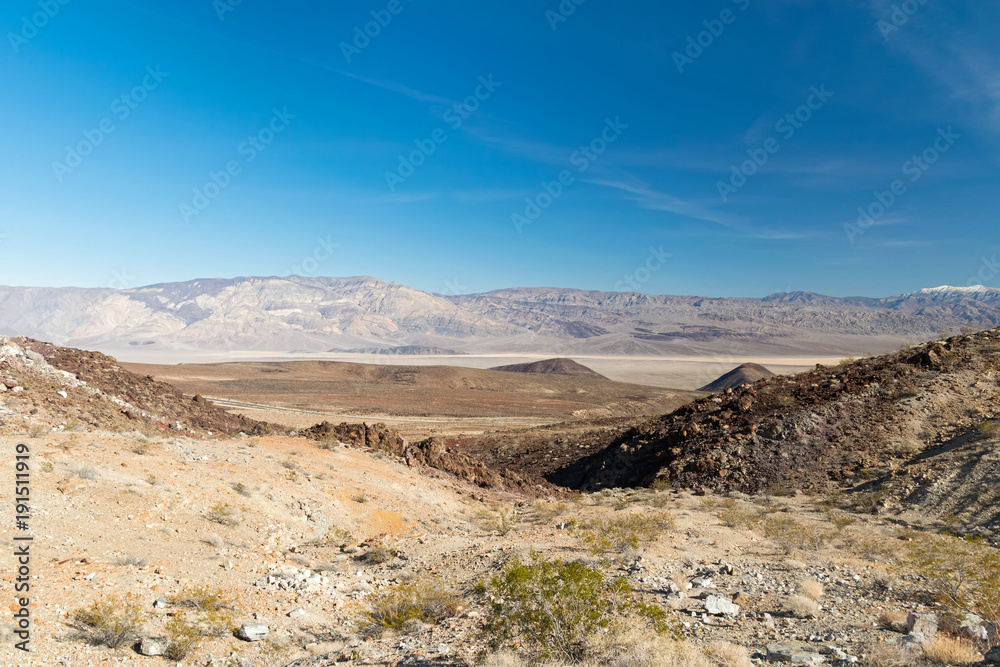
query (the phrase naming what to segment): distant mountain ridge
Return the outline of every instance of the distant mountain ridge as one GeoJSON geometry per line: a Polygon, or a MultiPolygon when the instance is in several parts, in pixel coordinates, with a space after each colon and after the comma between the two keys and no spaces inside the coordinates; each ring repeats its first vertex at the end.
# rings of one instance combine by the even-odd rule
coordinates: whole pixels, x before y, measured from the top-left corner
{"type": "Polygon", "coordinates": [[[956,330],[964,326],[984,328],[1000,325],[1000,289],[937,287],[881,299],[865,297],[833,298],[809,292],[778,293],[761,299],[658,295],[551,288],[516,288],[454,296],[429,293],[370,277],[337,278],[292,276],[194,280],[121,290],[73,288],[0,287],[0,334],[25,335],[59,344],[127,354],[139,351],[251,351],[311,353],[385,349],[415,350],[435,348],[469,354],[519,353],[558,356],[615,355],[652,356],[724,356],[738,362],[748,356],[872,352],[896,348],[901,340],[928,340],[941,329],[956,330]]]}

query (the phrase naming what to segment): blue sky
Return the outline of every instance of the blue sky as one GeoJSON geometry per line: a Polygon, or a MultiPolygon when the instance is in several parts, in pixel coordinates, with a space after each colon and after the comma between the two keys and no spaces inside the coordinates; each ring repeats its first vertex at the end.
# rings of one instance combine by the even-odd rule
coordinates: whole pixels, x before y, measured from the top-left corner
{"type": "Polygon", "coordinates": [[[755,296],[800,289],[836,295],[888,295],[941,284],[1000,283],[995,260],[1000,203],[1000,48],[994,36],[1000,13],[997,3],[769,0],[663,2],[382,0],[363,2],[196,0],[149,1],[9,0],[0,10],[0,82],[6,94],[0,110],[0,284],[134,287],[158,282],[245,275],[371,275],[439,293],[463,293],[515,286],[551,286],[717,296],[755,296]]]}

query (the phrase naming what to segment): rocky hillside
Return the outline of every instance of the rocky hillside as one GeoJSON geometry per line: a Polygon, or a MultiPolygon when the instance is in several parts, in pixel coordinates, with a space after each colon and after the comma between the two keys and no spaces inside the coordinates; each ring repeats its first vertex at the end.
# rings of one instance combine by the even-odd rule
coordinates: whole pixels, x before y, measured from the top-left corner
{"type": "Polygon", "coordinates": [[[603,379],[609,379],[604,376],[581,364],[571,359],[563,358],[556,358],[527,363],[509,365],[494,367],[488,370],[510,372],[540,374],[550,374],[603,379]]]}
{"type": "Polygon", "coordinates": [[[187,398],[170,385],[121,369],[114,358],[99,353],[60,347],[31,339],[0,337],[0,392],[7,394],[2,411],[12,425],[30,428],[96,428],[114,431],[176,432],[202,436],[211,435],[267,432],[270,425],[225,412],[199,396],[187,398]]]}
{"type": "Polygon", "coordinates": [[[986,288],[938,288],[882,299],[829,297],[807,292],[777,294],[762,299],[667,296],[546,288],[508,289],[473,295],[449,296],[429,293],[372,278],[310,278],[293,276],[198,280],[121,290],[97,289],[0,287],[0,334],[26,335],[68,346],[102,350],[120,356],[176,351],[266,351],[302,353],[393,350],[408,353],[438,349],[456,353],[486,354],[509,353],[575,355],[663,355],[744,357],[785,354],[838,354],[882,351],[895,348],[902,340],[926,340],[942,329],[1000,326],[1000,291],[986,288]]]}
{"type": "Polygon", "coordinates": [[[812,495],[844,490],[871,492],[884,509],[894,504],[937,516],[951,514],[960,523],[990,531],[1000,530],[1000,512],[991,495],[1000,484],[1000,471],[995,464],[1000,407],[1000,329],[936,341],[887,355],[824,367],[792,377],[777,376],[690,403],[670,414],[629,429],[599,451],[548,476],[558,484],[584,489],[650,485],[657,482],[679,488],[785,494],[801,491],[812,495]]]}

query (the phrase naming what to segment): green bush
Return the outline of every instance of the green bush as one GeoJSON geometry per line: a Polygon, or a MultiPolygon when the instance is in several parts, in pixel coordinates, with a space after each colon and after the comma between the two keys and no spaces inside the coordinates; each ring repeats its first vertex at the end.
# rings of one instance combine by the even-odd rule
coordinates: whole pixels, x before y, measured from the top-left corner
{"type": "Polygon", "coordinates": [[[187,622],[183,616],[177,615],[167,623],[166,630],[168,642],[165,655],[169,660],[180,661],[187,657],[202,640],[203,635],[197,627],[187,622]]]}
{"type": "Polygon", "coordinates": [[[588,639],[609,629],[612,623],[630,619],[649,626],[658,634],[679,633],[661,608],[637,601],[625,578],[609,579],[600,571],[578,562],[549,561],[533,551],[529,563],[523,563],[516,558],[509,562],[502,572],[480,588],[487,596],[491,612],[486,627],[493,649],[516,642],[527,645],[537,659],[555,658],[576,662],[586,657],[588,639]]]}
{"type": "Polygon", "coordinates": [[[134,641],[138,638],[142,627],[142,612],[138,597],[133,594],[91,602],[89,606],[76,611],[72,617],[78,627],[85,632],[88,643],[95,645],[102,645],[114,649],[134,641]]]}
{"type": "Polygon", "coordinates": [[[929,592],[957,618],[971,612],[1000,627],[1000,551],[978,538],[962,538],[949,535],[925,535],[910,542],[905,561],[914,571],[926,580],[929,592]]]}
{"type": "Polygon", "coordinates": [[[574,532],[594,555],[622,554],[629,550],[639,549],[639,545],[653,542],[674,525],[674,519],[668,512],[634,513],[621,518],[617,517],[589,521],[573,525],[574,532]]]}
{"type": "Polygon", "coordinates": [[[461,610],[461,600],[435,580],[398,585],[376,593],[368,598],[367,608],[363,611],[363,631],[370,636],[378,636],[387,630],[403,630],[412,622],[435,622],[457,615],[461,610]]]}

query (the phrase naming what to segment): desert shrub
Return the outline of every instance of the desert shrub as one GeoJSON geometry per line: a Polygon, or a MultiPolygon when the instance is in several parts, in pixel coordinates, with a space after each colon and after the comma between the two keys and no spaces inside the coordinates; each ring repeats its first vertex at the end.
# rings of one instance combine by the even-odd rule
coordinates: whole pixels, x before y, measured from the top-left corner
{"type": "Polygon", "coordinates": [[[186,587],[176,594],[168,598],[168,603],[175,606],[203,611],[211,611],[230,610],[236,607],[231,595],[221,589],[211,587],[207,585],[195,587],[186,587]]]}
{"type": "Polygon", "coordinates": [[[285,468],[289,470],[294,470],[298,468],[298,463],[290,457],[288,457],[283,461],[281,465],[285,468]]]}
{"type": "Polygon", "coordinates": [[[517,529],[520,523],[520,517],[515,509],[507,509],[500,506],[496,506],[488,510],[482,510],[475,515],[472,520],[477,526],[483,530],[490,531],[498,531],[500,535],[505,536],[517,529]]]}
{"type": "Polygon", "coordinates": [[[235,512],[228,503],[220,502],[212,506],[206,514],[206,518],[221,525],[232,526],[237,526],[239,523],[235,516],[235,512]]]}
{"type": "Polygon", "coordinates": [[[461,600],[435,579],[422,582],[408,583],[394,586],[375,593],[368,598],[367,607],[363,613],[363,631],[370,636],[378,636],[387,630],[402,630],[414,622],[435,622],[457,615],[461,610],[461,600]]]}
{"type": "Polygon", "coordinates": [[[48,430],[45,426],[36,425],[28,428],[28,436],[31,438],[41,438],[48,430]]]}
{"type": "Polygon", "coordinates": [[[824,593],[824,587],[818,580],[811,578],[799,582],[797,588],[799,595],[811,600],[815,601],[822,597],[824,593]]]}
{"type": "Polygon", "coordinates": [[[225,540],[220,536],[214,533],[210,533],[205,539],[205,543],[215,548],[219,549],[225,547],[225,540]]]}
{"type": "Polygon", "coordinates": [[[89,606],[78,610],[72,614],[72,619],[85,634],[88,644],[101,645],[114,649],[136,640],[142,630],[142,611],[138,596],[131,594],[92,602],[89,606]]]}
{"type": "Polygon", "coordinates": [[[784,407],[790,407],[794,405],[796,401],[795,397],[787,394],[783,394],[776,397],[776,400],[779,406],[784,407]]]}
{"type": "Polygon", "coordinates": [[[818,551],[828,541],[833,537],[833,533],[822,530],[819,526],[801,524],[790,517],[776,515],[767,518],[764,523],[764,532],[766,537],[787,554],[793,553],[797,550],[809,550],[818,551]]]}
{"type": "Polygon", "coordinates": [[[961,538],[948,535],[921,535],[911,542],[903,560],[928,583],[929,592],[955,616],[960,617],[970,612],[1000,626],[1000,551],[977,538],[961,538]]]}
{"type": "Polygon", "coordinates": [[[174,617],[167,623],[166,628],[167,645],[165,655],[169,660],[180,661],[189,655],[202,640],[203,634],[196,626],[191,624],[182,616],[178,615],[174,617]]]}
{"type": "MultiPolygon", "coordinates": [[[[609,631],[595,634],[589,637],[585,647],[586,656],[575,663],[583,667],[743,667],[747,663],[737,662],[729,663],[712,661],[715,656],[706,657],[696,646],[689,643],[657,635],[641,628],[612,626],[609,631]]],[[[507,652],[488,654],[482,667],[566,667],[565,660],[553,659],[542,662],[535,656],[522,656],[507,652]]]]}
{"type": "Polygon", "coordinates": [[[720,520],[727,526],[731,528],[752,528],[760,522],[762,513],[758,510],[753,510],[746,508],[733,498],[728,498],[722,501],[722,506],[716,513],[720,520]]]}
{"type": "Polygon", "coordinates": [[[970,641],[947,636],[939,633],[923,645],[923,658],[934,665],[945,665],[949,666],[980,663],[982,657],[970,641]]]}
{"type": "Polygon", "coordinates": [[[527,645],[534,657],[545,659],[555,657],[578,662],[586,657],[588,641],[594,636],[609,629],[615,619],[631,625],[648,627],[657,634],[679,633],[662,609],[637,601],[625,578],[609,579],[600,571],[578,562],[549,561],[533,551],[527,564],[516,557],[481,590],[486,593],[491,612],[485,628],[494,649],[516,641],[527,645]]]}
{"type": "Polygon", "coordinates": [[[896,400],[900,400],[908,398],[919,397],[922,393],[921,389],[916,385],[912,383],[905,383],[901,384],[897,384],[891,392],[891,397],[896,400]]]}
{"type": "Polygon", "coordinates": [[[711,660],[716,667],[752,667],[752,662],[748,650],[744,647],[723,641],[717,641],[708,645],[704,650],[705,655],[711,660]]]}
{"type": "Polygon", "coordinates": [[[230,594],[220,589],[205,585],[196,587],[186,587],[176,594],[168,598],[168,603],[174,606],[189,609],[197,613],[198,622],[197,627],[201,636],[224,636],[230,633],[235,625],[233,614],[235,603],[230,594]]]}
{"type": "Polygon", "coordinates": [[[842,531],[847,527],[854,524],[858,521],[857,517],[853,516],[849,513],[836,511],[831,509],[826,512],[827,517],[838,533],[842,531]]]}
{"type": "Polygon", "coordinates": [[[990,440],[1000,438],[1000,422],[993,420],[987,420],[976,425],[973,430],[973,437],[977,440],[990,440]]]}
{"type": "Polygon", "coordinates": [[[400,553],[395,549],[381,545],[375,545],[357,559],[368,564],[383,564],[394,560],[400,553]]]}
{"type": "Polygon", "coordinates": [[[801,595],[792,595],[785,598],[782,604],[782,611],[798,618],[818,618],[820,611],[820,606],[816,601],[801,595]]]}
{"type": "Polygon", "coordinates": [[[232,490],[242,496],[246,497],[250,497],[252,493],[249,487],[245,484],[241,482],[235,482],[231,484],[232,490]]]}
{"type": "Polygon", "coordinates": [[[871,667],[912,667],[918,663],[918,656],[916,651],[893,642],[884,642],[871,646],[868,650],[865,664],[871,667]]]}
{"type": "Polygon", "coordinates": [[[623,517],[615,517],[584,522],[573,526],[574,532],[594,555],[620,554],[638,549],[640,545],[653,542],[674,525],[674,518],[667,512],[632,513],[623,517]]]}
{"type": "Polygon", "coordinates": [[[143,567],[147,565],[147,560],[140,556],[133,554],[128,554],[117,559],[115,564],[120,567],[134,566],[137,567],[143,567]]]}
{"type": "Polygon", "coordinates": [[[141,441],[132,446],[131,451],[138,455],[146,455],[151,451],[151,447],[149,443],[145,441],[141,441]]]}

